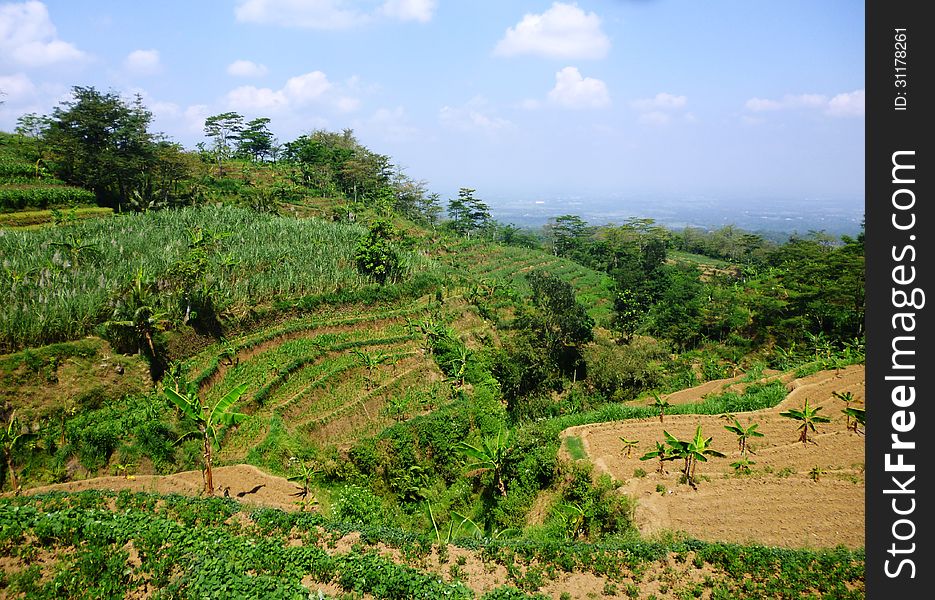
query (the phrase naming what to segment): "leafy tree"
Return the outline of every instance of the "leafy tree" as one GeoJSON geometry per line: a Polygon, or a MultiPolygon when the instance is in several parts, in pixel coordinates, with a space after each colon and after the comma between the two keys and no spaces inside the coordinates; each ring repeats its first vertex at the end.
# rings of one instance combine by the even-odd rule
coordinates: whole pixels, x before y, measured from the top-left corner
{"type": "Polygon", "coordinates": [[[237,154],[249,157],[255,162],[261,161],[267,157],[271,156],[274,144],[274,139],[273,134],[269,131],[268,126],[271,120],[269,118],[261,117],[247,122],[236,138],[237,150],[237,154]]]}
{"type": "Polygon", "coordinates": [[[501,496],[506,496],[506,489],[503,477],[503,471],[509,454],[512,448],[510,432],[500,429],[495,438],[483,439],[480,445],[472,445],[463,440],[457,447],[473,461],[466,466],[471,471],[466,474],[470,477],[489,472],[493,475],[493,483],[501,496]]]}
{"type": "Polygon", "coordinates": [[[15,416],[15,410],[10,415],[6,428],[0,428],[0,446],[2,448],[13,491],[18,494],[20,490],[14,462],[14,455],[23,444],[36,438],[36,434],[23,430],[15,416]]]}
{"type": "Polygon", "coordinates": [[[47,135],[57,175],[67,182],[93,190],[100,204],[119,207],[128,203],[134,191],[138,191],[143,184],[147,172],[155,163],[155,139],[148,129],[153,115],[144,107],[140,95],[128,104],[114,92],[102,93],[91,87],[76,86],[72,90],[72,98],[54,109],[49,124],[47,135]]]}
{"type": "Polygon", "coordinates": [[[576,215],[562,215],[551,220],[546,226],[552,241],[552,251],[557,256],[574,256],[585,245],[590,229],[586,222],[576,215]]]}
{"type": "Polygon", "coordinates": [[[51,121],[50,117],[33,113],[28,113],[18,117],[15,132],[33,141],[36,164],[36,175],[38,179],[40,174],[39,169],[40,164],[44,157],[47,140],[47,135],[48,131],[51,126],[51,121]]]}
{"type": "Polygon", "coordinates": [[[823,407],[810,407],[807,397],[803,409],[792,409],[780,413],[779,415],[799,421],[801,422],[797,429],[800,433],[798,440],[807,445],[809,431],[816,432],[816,424],[830,422],[830,418],[817,414],[823,407]]]}
{"type": "Polygon", "coordinates": [[[459,188],[458,199],[449,199],[448,214],[451,221],[450,227],[460,235],[469,237],[474,233],[481,231],[493,224],[488,205],[474,196],[475,189],[467,188],[459,188]]]}
{"type": "Polygon", "coordinates": [[[206,118],[204,126],[204,134],[213,140],[212,151],[218,167],[218,176],[223,176],[223,161],[228,159],[232,156],[235,146],[244,127],[244,117],[237,112],[226,112],[206,118]]]}
{"type": "Polygon", "coordinates": [[[723,426],[724,428],[738,436],[738,442],[740,451],[742,456],[746,454],[748,441],[753,437],[763,437],[762,433],[756,431],[759,424],[756,423],[748,425],[746,428],[741,425],[738,419],[734,418],[732,424],[723,426]]]}
{"type": "Polygon", "coordinates": [[[380,285],[384,285],[387,281],[393,281],[399,273],[400,259],[391,242],[396,235],[396,229],[388,219],[377,219],[370,225],[367,235],[359,242],[355,255],[355,259],[359,271],[377,281],[380,285]]]}
{"type": "Polygon", "coordinates": [[[215,452],[219,452],[221,447],[221,435],[226,428],[241,423],[247,418],[246,414],[235,412],[231,409],[246,390],[247,384],[238,385],[229,391],[211,408],[199,397],[197,385],[190,383],[178,384],[174,387],[165,386],[164,393],[167,399],[180,410],[185,417],[196,427],[179,438],[177,444],[187,439],[201,439],[203,450],[203,471],[204,493],[210,496],[214,494],[213,471],[213,459],[215,452]]]}

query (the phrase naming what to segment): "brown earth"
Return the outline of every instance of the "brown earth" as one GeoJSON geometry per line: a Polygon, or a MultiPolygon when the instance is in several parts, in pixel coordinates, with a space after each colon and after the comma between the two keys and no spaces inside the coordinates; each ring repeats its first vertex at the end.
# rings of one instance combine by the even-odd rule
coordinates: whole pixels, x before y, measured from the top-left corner
{"type": "MultiPolygon", "coordinates": [[[[846,404],[831,393],[850,391],[854,398],[851,406],[864,407],[864,365],[854,365],[844,369],[825,371],[786,383],[791,393],[775,408],[735,415],[743,426],[758,422],[758,431],[765,436],[751,439],[752,474],[738,475],[729,464],[741,458],[736,436],[723,428],[728,422],[723,416],[693,415],[666,415],[662,424],[657,418],[586,425],[566,429],[561,437],[578,436],[596,470],[624,483],[621,491],[636,499],[635,520],[642,535],[651,536],[667,532],[682,532],[702,540],[761,544],[795,548],[864,547],[864,436],[847,429],[845,416],[840,412],[846,404]],[[705,437],[713,437],[711,447],[727,455],[698,464],[696,475],[701,479],[696,489],[679,483],[680,461],[665,462],[663,473],[655,472],[660,463],[655,459],[640,461],[639,457],[655,449],[655,442],[663,440],[663,429],[680,439],[691,439],[699,425],[705,437]],[[794,408],[801,409],[806,399],[832,422],[818,425],[818,433],[809,435],[809,444],[798,442],[797,422],[778,413],[794,408]],[[621,437],[639,442],[627,457],[621,437]],[[817,466],[817,481],[810,475],[817,466]]],[[[720,386],[705,385],[678,393],[679,402],[697,401],[720,386]]]]}

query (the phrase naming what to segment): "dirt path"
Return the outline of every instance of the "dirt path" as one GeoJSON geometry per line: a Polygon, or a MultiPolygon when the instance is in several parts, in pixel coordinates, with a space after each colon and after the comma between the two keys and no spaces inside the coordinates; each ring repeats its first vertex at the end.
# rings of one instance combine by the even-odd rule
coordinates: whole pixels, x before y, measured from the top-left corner
{"type": "MultiPolygon", "coordinates": [[[[606,473],[625,484],[621,490],[637,499],[636,520],[641,533],[650,536],[669,531],[682,531],[702,540],[765,544],[796,548],[846,546],[854,549],[864,546],[864,438],[846,429],[843,401],[833,396],[832,391],[853,393],[852,406],[864,407],[864,365],[855,365],[845,369],[826,371],[786,383],[790,393],[776,408],[735,415],[744,426],[757,422],[764,437],[752,439],[752,474],[738,476],[729,464],[741,458],[736,436],[723,428],[727,421],[720,416],[694,415],[667,415],[663,424],[654,419],[594,424],[568,428],[561,437],[578,436],[586,452],[598,471],[606,473]],[[678,482],[680,463],[666,461],[664,474],[655,472],[660,462],[637,458],[654,449],[655,441],[663,441],[663,429],[681,439],[692,438],[699,424],[705,437],[713,437],[711,447],[726,454],[728,458],[712,458],[698,465],[697,474],[702,480],[695,489],[678,482]],[[820,413],[833,421],[819,425],[813,442],[805,445],[797,441],[797,422],[779,415],[781,411],[801,407],[807,397],[811,406],[822,406],[820,413]],[[640,442],[627,458],[621,437],[640,442]],[[819,470],[817,482],[809,475],[816,466],[819,470]],[[648,473],[637,477],[639,468],[648,473]]],[[[696,401],[712,390],[711,386],[699,386],[693,399],[688,389],[680,393],[679,401],[696,401]]]]}
{"type": "MultiPolygon", "coordinates": [[[[215,468],[213,477],[217,496],[223,496],[226,487],[231,498],[250,506],[270,507],[289,511],[298,510],[298,498],[293,495],[298,489],[295,484],[283,478],[268,474],[251,465],[240,464],[215,468]]],[[[139,475],[131,479],[121,476],[112,476],[95,478],[27,489],[23,494],[34,494],[51,491],[64,491],[71,492],[95,489],[118,491],[126,489],[136,492],[149,492],[163,494],[199,495],[203,488],[201,471],[186,471],[167,476],[139,475]]]]}

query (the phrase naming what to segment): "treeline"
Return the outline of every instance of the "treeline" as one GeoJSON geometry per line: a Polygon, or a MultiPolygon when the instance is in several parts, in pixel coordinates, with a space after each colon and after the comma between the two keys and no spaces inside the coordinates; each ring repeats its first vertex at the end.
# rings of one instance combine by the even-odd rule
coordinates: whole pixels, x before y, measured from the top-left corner
{"type": "Polygon", "coordinates": [[[674,231],[656,225],[652,219],[631,219],[620,225],[592,227],[575,215],[563,215],[551,221],[544,229],[550,251],[611,275],[617,286],[615,326],[624,342],[637,332],[669,339],[681,350],[692,349],[708,341],[724,342],[750,349],[769,344],[793,349],[797,344],[842,346],[862,339],[865,305],[863,232],[856,239],[845,236],[837,240],[820,232],[791,237],[784,243],[777,243],[759,235],[728,227],[711,232],[693,228],[674,231]],[[699,254],[717,261],[680,256],[678,252],[699,254]]]}
{"type": "Polygon", "coordinates": [[[206,141],[198,144],[196,151],[187,151],[181,145],[152,130],[153,116],[139,96],[127,101],[115,92],[102,92],[92,87],[74,86],[71,98],[59,104],[49,115],[25,114],[18,119],[16,132],[25,138],[30,160],[64,182],[93,191],[98,204],[122,211],[149,210],[237,199],[254,208],[272,212],[283,203],[296,202],[308,197],[323,197],[349,201],[349,214],[356,207],[367,207],[385,213],[391,210],[423,225],[436,225],[443,210],[437,194],[428,194],[425,182],[413,180],[386,155],[375,153],[359,143],[349,128],[339,133],[318,130],[281,144],[269,130],[270,118],[260,117],[250,120],[233,111],[207,117],[204,126],[206,141]],[[273,171],[270,176],[257,175],[265,169],[273,171]]]}

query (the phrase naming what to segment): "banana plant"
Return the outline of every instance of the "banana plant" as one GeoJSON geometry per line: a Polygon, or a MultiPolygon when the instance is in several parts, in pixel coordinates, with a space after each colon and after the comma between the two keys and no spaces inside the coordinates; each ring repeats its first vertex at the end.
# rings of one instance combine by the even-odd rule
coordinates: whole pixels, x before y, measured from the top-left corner
{"type": "Polygon", "coordinates": [[[636,440],[629,440],[624,437],[620,437],[620,439],[623,443],[623,447],[625,452],[625,457],[630,458],[633,449],[640,443],[636,440]]]}
{"type": "Polygon", "coordinates": [[[831,418],[816,414],[821,410],[822,406],[814,407],[810,407],[807,397],[803,409],[792,409],[780,413],[779,415],[799,421],[801,422],[797,429],[800,433],[798,440],[805,445],[809,442],[808,433],[810,431],[817,433],[816,424],[825,423],[830,422],[831,418]]]}
{"type": "Polygon", "coordinates": [[[848,418],[848,429],[859,435],[864,434],[864,429],[859,428],[865,425],[866,413],[865,409],[862,409],[854,407],[849,407],[842,410],[842,412],[846,414],[848,418]]]}
{"type": "Polygon", "coordinates": [[[836,391],[832,391],[832,396],[841,400],[845,402],[845,409],[841,410],[847,416],[846,426],[849,430],[851,428],[850,417],[851,419],[850,413],[846,410],[850,408],[850,403],[854,400],[853,395],[850,391],[840,392],[836,391]]]}
{"type": "Polygon", "coordinates": [[[667,443],[671,449],[666,459],[682,458],[684,462],[682,472],[686,480],[694,488],[696,484],[695,471],[698,462],[707,462],[707,456],[725,457],[724,454],[711,448],[712,437],[705,438],[702,434],[702,429],[699,424],[693,439],[688,441],[682,441],[664,430],[664,435],[667,443]]]}
{"type": "Polygon", "coordinates": [[[175,406],[194,424],[194,429],[183,435],[176,441],[176,445],[188,439],[198,439],[202,441],[203,449],[203,469],[204,493],[209,496],[214,495],[213,472],[212,468],[214,453],[220,451],[222,433],[228,427],[234,426],[244,421],[248,415],[232,411],[232,407],[248,388],[247,384],[238,385],[229,391],[211,408],[199,397],[197,386],[190,382],[180,386],[182,391],[168,387],[163,388],[166,398],[175,406]]]}
{"type": "Polygon", "coordinates": [[[20,489],[14,462],[14,454],[22,444],[35,439],[38,435],[27,431],[23,431],[15,416],[15,409],[11,414],[6,427],[0,430],[0,442],[10,476],[11,485],[15,494],[19,493],[20,489]]]}
{"type": "Polygon", "coordinates": [[[639,458],[640,461],[654,459],[658,457],[659,461],[657,472],[661,474],[664,470],[664,462],[667,460],[671,460],[668,449],[664,443],[656,441],[654,450],[648,452],[639,458]]]}
{"type": "Polygon", "coordinates": [[[507,457],[511,449],[510,431],[505,432],[501,429],[495,438],[484,439],[478,447],[463,441],[457,446],[461,451],[474,461],[466,467],[471,470],[466,474],[470,477],[488,472],[493,474],[495,484],[501,496],[506,496],[506,489],[502,477],[507,457]]]}
{"type": "Polygon", "coordinates": [[[758,423],[749,424],[746,428],[741,425],[738,419],[734,418],[732,425],[725,425],[724,428],[729,431],[736,434],[738,438],[738,443],[741,456],[745,456],[748,450],[748,443],[751,437],[764,437],[764,434],[757,431],[758,423]]]}
{"type": "Polygon", "coordinates": [[[667,400],[662,399],[659,395],[654,392],[652,394],[654,401],[650,406],[659,409],[659,421],[664,423],[664,418],[666,409],[669,408],[670,404],[667,400]]]}

